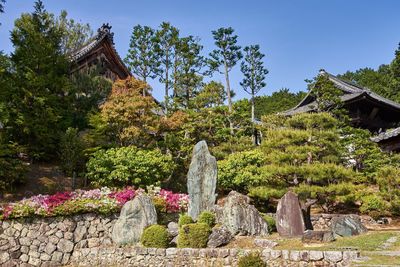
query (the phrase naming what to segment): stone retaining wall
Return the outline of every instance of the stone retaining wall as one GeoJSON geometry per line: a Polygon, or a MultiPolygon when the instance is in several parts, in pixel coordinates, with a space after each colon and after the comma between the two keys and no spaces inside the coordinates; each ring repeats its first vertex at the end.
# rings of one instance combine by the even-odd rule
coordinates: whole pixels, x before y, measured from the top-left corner
{"type": "MultiPolygon", "coordinates": [[[[236,266],[239,257],[252,251],[236,249],[178,249],[174,248],[164,249],[129,248],[117,248],[112,244],[111,235],[112,228],[118,216],[117,214],[106,216],[94,214],[86,214],[67,217],[41,218],[0,221],[0,266],[57,266],[69,264],[88,266],[108,265],[119,266],[127,264],[135,266],[194,266],[236,266]]],[[[315,266],[328,266],[333,263],[340,263],[336,266],[346,266],[349,258],[357,256],[355,252],[346,252],[290,251],[269,250],[253,250],[262,253],[264,259],[269,261],[274,266],[295,266],[299,263],[304,265],[321,263],[315,266]]]]}
{"type": "Polygon", "coordinates": [[[0,221],[0,266],[43,266],[67,264],[73,251],[82,248],[90,248],[97,247],[101,245],[106,246],[112,244],[111,235],[111,231],[118,214],[107,216],[92,214],[85,214],[68,217],[42,218],[13,220],[7,221],[0,221]]]}
{"type": "Polygon", "coordinates": [[[93,248],[79,249],[73,252],[71,260],[72,266],[148,266],[161,267],[200,266],[204,267],[211,266],[237,266],[239,258],[250,253],[259,253],[264,260],[271,266],[349,266],[351,261],[359,256],[359,253],[354,251],[299,251],[277,250],[266,249],[262,250],[252,249],[245,250],[241,249],[187,249],[181,249],[173,248],[163,249],[134,247],[124,248],[105,247],[103,248],[93,248]]]}

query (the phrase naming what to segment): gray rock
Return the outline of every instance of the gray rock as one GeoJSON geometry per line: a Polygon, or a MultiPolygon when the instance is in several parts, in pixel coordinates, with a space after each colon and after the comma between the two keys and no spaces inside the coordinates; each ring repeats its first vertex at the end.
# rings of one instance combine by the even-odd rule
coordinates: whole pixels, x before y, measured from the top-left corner
{"type": "Polygon", "coordinates": [[[19,259],[23,262],[28,262],[29,258],[30,257],[26,254],[22,254],[19,259]]]}
{"type": "Polygon", "coordinates": [[[216,192],[215,194],[217,177],[217,163],[215,158],[209,152],[207,144],[205,141],[200,141],[194,146],[192,158],[187,177],[187,181],[189,200],[188,213],[192,218],[196,220],[199,214],[203,211],[212,209],[216,200],[216,192]]]}
{"type": "Polygon", "coordinates": [[[30,255],[28,263],[34,266],[40,266],[41,262],[41,261],[39,258],[35,258],[31,256],[30,255]]]}
{"type": "Polygon", "coordinates": [[[314,261],[318,261],[323,259],[324,258],[323,251],[311,251],[310,250],[309,255],[310,260],[314,261]]]}
{"type": "Polygon", "coordinates": [[[335,240],[335,239],[334,235],[332,231],[322,231],[306,230],[303,235],[302,238],[302,242],[307,243],[322,243],[331,242],[335,240]]]}
{"type": "Polygon", "coordinates": [[[51,261],[56,262],[61,262],[63,255],[63,253],[58,251],[57,251],[55,252],[54,252],[52,256],[51,261]]]}
{"type": "Polygon", "coordinates": [[[5,263],[6,262],[10,259],[10,256],[8,252],[4,251],[3,251],[1,252],[0,253],[0,265],[5,263]]]}
{"type": "Polygon", "coordinates": [[[222,205],[223,206],[215,205],[214,210],[216,215],[216,219],[217,223],[223,225],[230,231],[232,235],[240,234],[241,235],[245,235],[268,236],[268,225],[264,219],[261,216],[258,211],[254,206],[249,204],[250,202],[250,198],[235,191],[231,191],[225,199],[222,205]]]}
{"type": "Polygon", "coordinates": [[[302,212],[299,201],[297,195],[290,191],[289,191],[279,200],[276,213],[276,225],[279,235],[287,237],[295,237],[302,236],[305,230],[306,229],[302,212]]]}
{"type": "Polygon", "coordinates": [[[67,253],[72,251],[74,246],[74,243],[69,240],[65,239],[61,239],[57,245],[58,250],[64,253],[67,253]]]}
{"type": "Polygon", "coordinates": [[[47,243],[47,244],[44,250],[47,254],[51,255],[56,249],[56,246],[55,245],[51,243],[47,243]]]}
{"type": "Polygon", "coordinates": [[[112,232],[112,239],[116,244],[120,245],[131,244],[135,244],[139,242],[144,229],[148,226],[153,224],[157,224],[157,216],[156,212],[155,207],[152,201],[149,196],[143,195],[138,195],[132,200],[127,202],[123,207],[120,214],[119,218],[114,225],[112,232]]]}
{"type": "Polygon", "coordinates": [[[212,229],[212,233],[210,235],[208,239],[207,247],[214,248],[222,246],[229,243],[232,239],[233,237],[231,233],[226,227],[222,226],[223,227],[215,227],[212,229]]]}
{"type": "Polygon", "coordinates": [[[256,247],[269,248],[271,249],[278,245],[278,243],[274,241],[266,239],[255,239],[254,241],[254,245],[258,246],[256,247]]]}
{"type": "Polygon", "coordinates": [[[167,226],[169,235],[172,237],[176,237],[178,235],[179,229],[178,223],[174,222],[169,222],[167,226]]]}
{"type": "Polygon", "coordinates": [[[343,215],[345,216],[341,216],[332,218],[331,223],[331,229],[335,236],[341,236],[341,237],[357,235],[367,232],[367,228],[362,224],[360,219],[358,216],[354,215],[343,215]]]}
{"type": "Polygon", "coordinates": [[[332,263],[336,263],[342,260],[342,252],[340,251],[325,251],[324,254],[324,259],[332,263]]]}

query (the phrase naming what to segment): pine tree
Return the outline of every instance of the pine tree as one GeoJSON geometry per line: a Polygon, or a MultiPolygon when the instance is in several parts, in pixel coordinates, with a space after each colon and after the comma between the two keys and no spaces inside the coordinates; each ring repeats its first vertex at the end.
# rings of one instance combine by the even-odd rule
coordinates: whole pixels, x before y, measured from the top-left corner
{"type": "Polygon", "coordinates": [[[146,83],[148,78],[152,79],[156,78],[160,71],[160,59],[159,55],[156,50],[157,43],[156,42],[156,35],[155,30],[147,26],[135,25],[133,29],[132,35],[130,41],[130,47],[126,56],[125,61],[128,65],[130,70],[135,74],[142,80],[146,83]]]}
{"type": "Polygon", "coordinates": [[[195,96],[200,86],[202,81],[202,77],[200,76],[200,72],[204,64],[204,58],[200,54],[203,47],[199,44],[199,39],[192,36],[181,38],[177,44],[176,55],[176,66],[174,72],[174,81],[175,85],[174,96],[177,101],[179,106],[182,106],[187,109],[191,107],[190,101],[191,102],[195,96]]]}
{"type": "Polygon", "coordinates": [[[39,0],[34,4],[34,12],[30,14],[22,14],[20,18],[15,21],[15,26],[11,33],[11,40],[15,49],[11,56],[11,60],[13,64],[15,79],[15,86],[12,96],[10,96],[9,103],[16,112],[12,115],[15,119],[9,122],[8,126],[14,139],[22,145],[26,145],[33,158],[47,158],[54,154],[60,132],[65,128],[67,122],[63,120],[69,110],[68,97],[68,61],[61,48],[62,31],[56,25],[54,16],[45,10],[43,3],[39,0]]]}
{"type": "MultiPolygon", "coordinates": [[[[264,82],[266,74],[268,74],[268,70],[263,66],[263,59],[265,55],[261,53],[259,45],[251,45],[244,48],[245,55],[244,60],[241,64],[241,70],[244,76],[243,80],[240,84],[246,92],[251,95],[251,120],[254,125],[255,122],[255,96],[262,88],[266,86],[266,83],[264,82]]],[[[258,144],[257,137],[257,133],[255,129],[253,129],[253,138],[254,144],[258,144]]]]}
{"type": "Polygon", "coordinates": [[[229,73],[239,60],[242,58],[241,47],[237,45],[237,35],[234,35],[234,29],[230,27],[228,28],[220,28],[212,32],[215,43],[218,49],[213,50],[210,54],[209,64],[211,72],[218,71],[225,75],[226,85],[226,89],[228,102],[229,112],[232,112],[231,88],[230,86],[229,73]],[[222,69],[220,72],[219,69],[222,65],[222,69]]]}
{"type": "Polygon", "coordinates": [[[169,90],[171,86],[170,73],[171,68],[173,67],[174,49],[178,41],[179,35],[179,30],[171,25],[169,22],[164,22],[160,25],[160,29],[156,33],[156,39],[158,44],[157,49],[158,54],[160,58],[160,62],[159,81],[165,85],[165,114],[169,113],[168,112],[169,104],[169,90]]]}

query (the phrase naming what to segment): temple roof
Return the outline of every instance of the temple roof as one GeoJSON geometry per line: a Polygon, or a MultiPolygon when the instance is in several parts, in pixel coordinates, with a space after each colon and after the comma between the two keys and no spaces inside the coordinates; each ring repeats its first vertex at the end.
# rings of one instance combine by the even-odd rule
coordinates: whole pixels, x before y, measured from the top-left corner
{"type": "MultiPolygon", "coordinates": [[[[341,79],[329,73],[324,70],[320,70],[320,75],[326,75],[333,84],[344,93],[340,97],[341,101],[345,103],[351,102],[361,98],[368,98],[373,101],[375,101],[386,106],[391,109],[394,109],[400,111],[400,104],[383,97],[373,92],[369,89],[341,79]]],[[[317,103],[312,95],[312,89],[299,104],[293,108],[282,113],[285,115],[292,115],[300,113],[316,111],[317,107],[317,103]]]]}
{"type": "Polygon", "coordinates": [[[378,143],[382,141],[387,140],[400,135],[400,127],[397,128],[388,130],[385,132],[383,132],[375,136],[371,137],[371,140],[377,143],[378,143]]]}
{"type": "Polygon", "coordinates": [[[111,27],[108,23],[104,24],[98,29],[97,34],[82,47],[73,52],[70,57],[71,61],[77,62],[78,63],[83,60],[93,52],[101,46],[106,43],[109,45],[106,47],[110,47],[114,63],[117,64],[120,70],[124,77],[119,78],[125,78],[128,76],[132,76],[130,72],[123,62],[121,58],[115,48],[113,39],[114,33],[111,32],[111,27]]]}

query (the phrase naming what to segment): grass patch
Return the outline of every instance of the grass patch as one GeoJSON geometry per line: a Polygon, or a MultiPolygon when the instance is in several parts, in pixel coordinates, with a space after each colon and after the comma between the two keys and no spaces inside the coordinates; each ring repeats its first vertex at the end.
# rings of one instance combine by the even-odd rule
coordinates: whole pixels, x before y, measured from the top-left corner
{"type": "MultiPolygon", "coordinates": [[[[303,244],[300,239],[276,239],[279,245],[275,249],[294,249],[299,250],[303,249],[324,250],[337,250],[354,249],[362,251],[373,251],[378,250],[380,246],[386,242],[386,240],[393,236],[397,236],[400,238],[400,232],[378,231],[374,231],[361,235],[350,237],[339,238],[335,241],[330,243],[318,244],[303,244]]],[[[388,250],[395,250],[400,247],[400,239],[392,247],[388,248],[388,250]]]]}
{"type": "Polygon", "coordinates": [[[362,256],[366,256],[369,258],[367,259],[368,260],[356,262],[358,263],[356,264],[362,266],[362,264],[369,265],[376,265],[374,266],[387,265],[400,264],[400,256],[392,256],[380,255],[368,253],[363,253],[362,256]]]}

